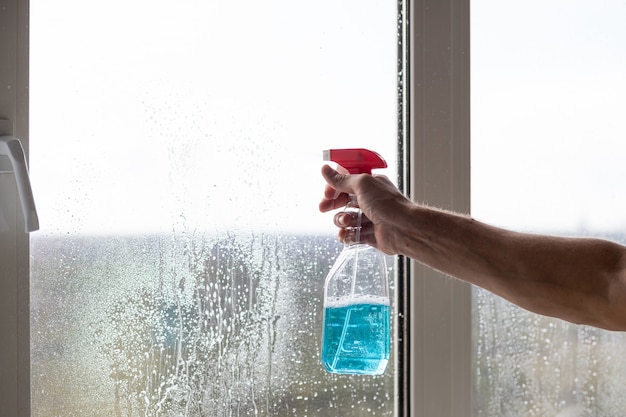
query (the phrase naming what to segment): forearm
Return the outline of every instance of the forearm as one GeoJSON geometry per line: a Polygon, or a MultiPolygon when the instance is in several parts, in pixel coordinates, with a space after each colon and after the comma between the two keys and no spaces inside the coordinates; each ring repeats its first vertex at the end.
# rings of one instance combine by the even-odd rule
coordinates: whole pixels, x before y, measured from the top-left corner
{"type": "Polygon", "coordinates": [[[398,252],[447,274],[484,288],[528,310],[578,323],[584,323],[606,328],[626,330],[626,289],[623,284],[625,252],[624,247],[607,241],[596,239],[578,239],[516,233],[490,226],[465,216],[420,206],[412,206],[403,213],[396,244],[398,252]]]}

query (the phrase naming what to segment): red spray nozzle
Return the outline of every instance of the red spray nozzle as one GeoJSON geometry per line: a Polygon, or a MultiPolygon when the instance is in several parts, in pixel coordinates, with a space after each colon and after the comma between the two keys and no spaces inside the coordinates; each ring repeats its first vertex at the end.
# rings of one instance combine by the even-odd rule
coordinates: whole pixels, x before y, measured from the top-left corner
{"type": "Polygon", "coordinates": [[[358,148],[354,148],[350,149],[339,149],[323,150],[323,160],[328,161],[332,161],[337,163],[346,169],[352,174],[366,173],[371,175],[372,169],[381,168],[386,168],[387,164],[383,158],[377,153],[368,149],[358,148]]]}

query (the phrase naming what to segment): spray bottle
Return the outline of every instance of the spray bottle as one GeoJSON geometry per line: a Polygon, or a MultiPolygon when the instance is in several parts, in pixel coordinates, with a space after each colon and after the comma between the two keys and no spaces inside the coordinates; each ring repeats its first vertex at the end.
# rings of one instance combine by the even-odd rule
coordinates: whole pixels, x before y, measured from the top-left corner
{"type": "MultiPolygon", "coordinates": [[[[326,278],[324,288],[324,310],[321,359],[324,367],[328,372],[342,374],[378,375],[384,372],[389,358],[390,348],[390,303],[385,255],[369,245],[362,243],[360,238],[362,213],[358,205],[356,196],[352,195],[345,211],[356,219],[356,224],[352,232],[355,237],[354,242],[346,243],[343,249],[326,278]]],[[[353,174],[363,173],[370,174],[372,169],[388,167],[383,158],[375,152],[365,149],[337,149],[324,151],[324,160],[334,161],[353,174]]]]}

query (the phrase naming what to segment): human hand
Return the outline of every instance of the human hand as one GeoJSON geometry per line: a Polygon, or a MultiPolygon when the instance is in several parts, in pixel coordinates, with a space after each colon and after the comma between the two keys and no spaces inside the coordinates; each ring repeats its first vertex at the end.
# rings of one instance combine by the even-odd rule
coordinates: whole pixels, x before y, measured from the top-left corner
{"type": "MultiPolygon", "coordinates": [[[[398,253],[396,242],[401,232],[401,225],[400,216],[404,208],[410,206],[411,202],[403,195],[387,177],[380,175],[356,174],[348,174],[346,170],[341,167],[335,170],[326,164],[322,169],[322,175],[327,183],[324,192],[324,196],[319,205],[320,212],[325,212],[344,207],[350,200],[350,194],[355,195],[359,206],[363,213],[361,224],[360,241],[375,247],[385,253],[390,254],[398,253]]],[[[354,228],[357,220],[347,212],[339,212],[334,217],[334,223],[339,229],[338,236],[340,241],[348,243],[354,242],[355,236],[354,228]]]]}

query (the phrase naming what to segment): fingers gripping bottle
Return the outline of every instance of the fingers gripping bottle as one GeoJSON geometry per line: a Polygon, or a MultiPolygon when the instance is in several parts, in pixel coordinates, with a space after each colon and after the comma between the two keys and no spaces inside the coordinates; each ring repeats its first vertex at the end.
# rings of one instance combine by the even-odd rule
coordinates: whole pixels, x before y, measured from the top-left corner
{"type": "MultiPolygon", "coordinates": [[[[324,309],[321,358],[324,368],[330,373],[347,374],[378,375],[384,372],[389,358],[390,350],[390,303],[388,285],[387,268],[384,254],[372,247],[361,242],[361,223],[362,213],[358,205],[356,196],[350,195],[351,199],[345,209],[357,222],[350,232],[354,237],[354,241],[346,244],[326,278],[324,288],[324,309]]],[[[351,174],[364,173],[371,174],[371,169],[388,167],[386,163],[377,153],[364,149],[339,149],[324,151],[324,160],[331,160],[346,168],[351,174]]]]}

